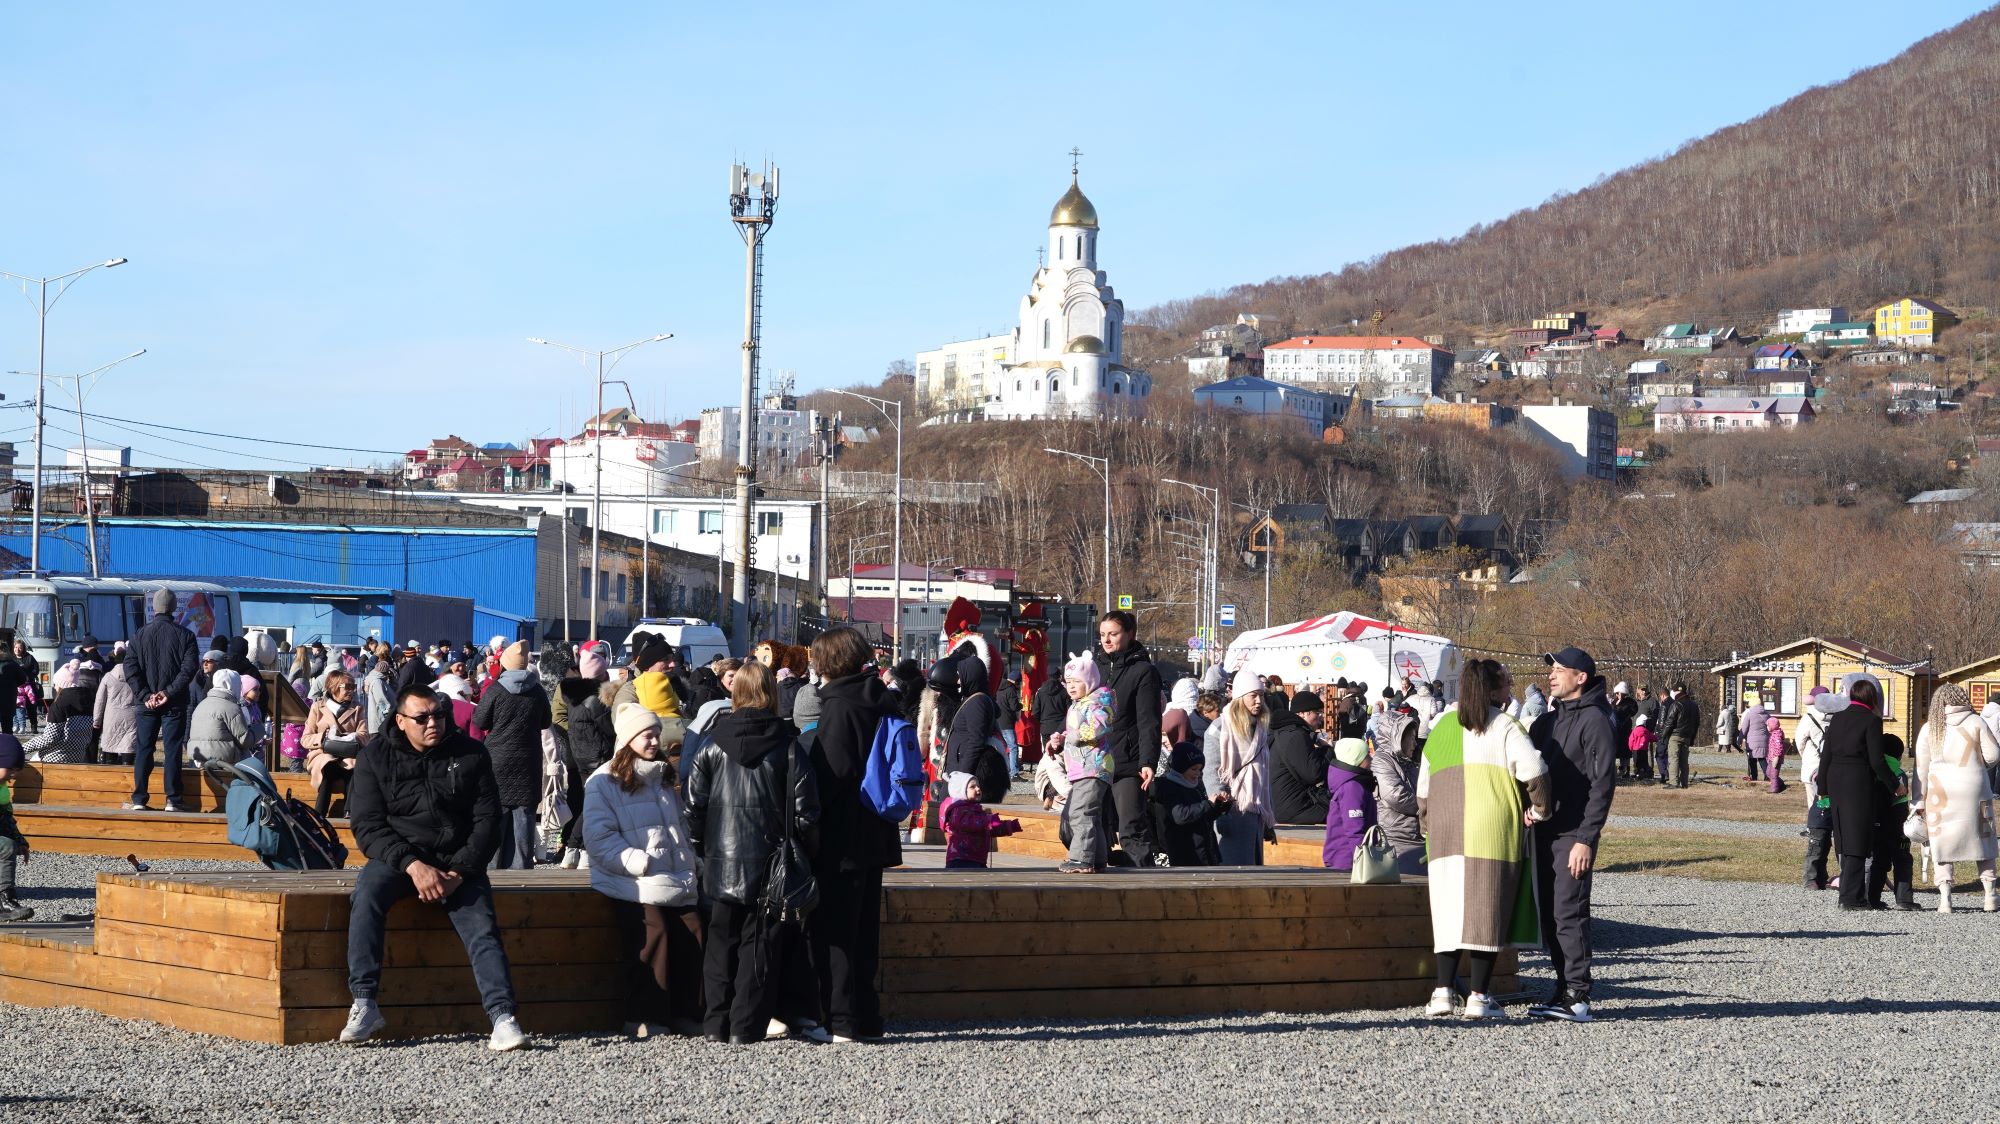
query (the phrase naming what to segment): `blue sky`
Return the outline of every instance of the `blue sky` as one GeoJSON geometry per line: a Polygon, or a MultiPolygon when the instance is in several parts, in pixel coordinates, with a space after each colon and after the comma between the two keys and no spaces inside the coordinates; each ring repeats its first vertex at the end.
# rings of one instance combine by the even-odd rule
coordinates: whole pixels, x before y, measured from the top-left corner
{"type": "MultiPolygon", "coordinates": [[[[288,5],[12,4],[0,10],[0,269],[43,276],[122,254],[131,264],[85,277],[50,318],[50,371],[79,371],[146,347],[92,390],[90,413],[287,441],[400,451],[448,431],[479,441],[570,431],[589,406],[590,382],[573,356],[523,342],[532,335],[599,348],[673,331],[623,364],[645,414],[669,420],[736,399],[743,249],[726,218],[726,167],[736,157],[780,161],[785,191],[768,255],[766,369],[795,369],[801,389],[876,379],[889,361],[945,341],[1009,327],[1075,146],[1083,148],[1083,183],[1105,222],[1099,259],[1130,308],[1284,274],[1310,273],[1494,219],[1878,62],[1981,9],[1969,0],[1890,6],[1835,0],[1589,6],[1575,19],[1543,5],[1409,0],[1402,4],[399,4],[288,5]]],[[[274,467],[370,461],[370,456],[116,429],[106,422],[91,439],[132,443],[138,463],[274,467]]],[[[33,305],[0,291],[0,371],[35,366],[33,305]]],[[[0,439],[29,440],[23,412],[0,410],[0,439]]],[[[32,397],[32,379],[1,384],[10,404],[32,397]]]]}

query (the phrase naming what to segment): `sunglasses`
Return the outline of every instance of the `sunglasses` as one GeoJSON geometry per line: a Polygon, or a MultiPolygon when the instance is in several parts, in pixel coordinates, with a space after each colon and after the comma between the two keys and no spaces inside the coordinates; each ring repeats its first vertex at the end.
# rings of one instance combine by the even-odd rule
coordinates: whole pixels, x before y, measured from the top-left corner
{"type": "Polygon", "coordinates": [[[442,710],[434,709],[421,714],[411,714],[398,712],[398,717],[420,725],[429,725],[443,721],[442,710]]]}

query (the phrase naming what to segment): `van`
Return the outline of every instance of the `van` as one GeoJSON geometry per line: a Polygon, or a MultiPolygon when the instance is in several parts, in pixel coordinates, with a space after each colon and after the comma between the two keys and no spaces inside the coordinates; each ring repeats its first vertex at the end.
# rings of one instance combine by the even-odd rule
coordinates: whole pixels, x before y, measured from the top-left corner
{"type": "Polygon", "coordinates": [[[644,618],[623,640],[623,649],[628,658],[636,654],[636,647],[643,635],[656,636],[678,650],[684,662],[690,666],[703,665],[718,657],[731,655],[728,639],[719,627],[697,617],[644,618]]]}

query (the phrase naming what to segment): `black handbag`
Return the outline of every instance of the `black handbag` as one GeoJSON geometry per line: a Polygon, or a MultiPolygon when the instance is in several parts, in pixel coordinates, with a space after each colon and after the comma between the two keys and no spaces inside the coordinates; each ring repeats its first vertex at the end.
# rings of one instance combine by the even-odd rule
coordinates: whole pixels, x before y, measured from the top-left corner
{"type": "Polygon", "coordinates": [[[767,875],[761,906],[766,921],[772,924],[799,923],[817,906],[819,896],[816,880],[797,842],[793,828],[795,818],[791,778],[791,744],[780,750],[781,762],[778,772],[780,805],[783,827],[779,845],[772,857],[767,875]]]}

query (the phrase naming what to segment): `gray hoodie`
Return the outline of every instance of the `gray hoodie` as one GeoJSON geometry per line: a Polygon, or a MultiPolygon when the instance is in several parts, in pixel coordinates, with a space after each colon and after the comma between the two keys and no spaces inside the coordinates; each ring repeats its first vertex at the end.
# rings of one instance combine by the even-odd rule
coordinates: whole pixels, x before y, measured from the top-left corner
{"type": "Polygon", "coordinates": [[[197,705],[191,718],[188,739],[188,755],[197,767],[209,761],[232,763],[257,750],[258,742],[245,719],[239,694],[240,675],[225,668],[215,673],[212,687],[197,705]]]}

